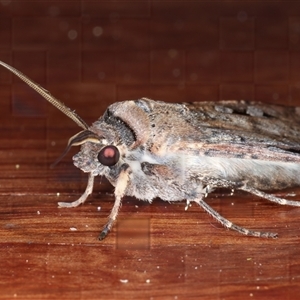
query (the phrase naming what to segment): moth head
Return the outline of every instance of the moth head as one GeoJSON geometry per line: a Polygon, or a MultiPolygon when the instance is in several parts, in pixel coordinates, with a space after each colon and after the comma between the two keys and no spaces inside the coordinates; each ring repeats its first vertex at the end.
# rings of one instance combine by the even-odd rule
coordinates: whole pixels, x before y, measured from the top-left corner
{"type": "Polygon", "coordinates": [[[65,150],[59,158],[51,165],[54,166],[65,156],[72,146],[77,146],[81,145],[81,150],[78,154],[74,156],[74,164],[85,172],[91,172],[101,174],[103,167],[111,167],[118,163],[120,157],[120,153],[118,147],[108,143],[106,138],[98,135],[94,132],[90,130],[86,122],[72,110],[66,106],[60,101],[53,96],[46,90],[25,75],[21,72],[9,65],[1,61],[0,64],[1,65],[10,71],[22,80],[37,92],[49,102],[77,124],[79,126],[84,130],[71,137],[65,150]]]}
{"type": "Polygon", "coordinates": [[[104,137],[100,137],[95,133],[89,130],[83,130],[70,138],[66,148],[61,155],[55,162],[52,166],[53,167],[66,155],[72,146],[82,146],[81,151],[75,156],[74,161],[75,165],[83,170],[85,164],[85,168],[84,171],[88,171],[85,169],[93,165],[92,161],[98,161],[102,166],[106,166],[111,167],[118,163],[120,156],[119,148],[114,145],[109,145],[104,137]],[[84,165],[82,159],[81,160],[81,164],[76,164],[79,158],[83,158],[85,156],[84,165]]]}

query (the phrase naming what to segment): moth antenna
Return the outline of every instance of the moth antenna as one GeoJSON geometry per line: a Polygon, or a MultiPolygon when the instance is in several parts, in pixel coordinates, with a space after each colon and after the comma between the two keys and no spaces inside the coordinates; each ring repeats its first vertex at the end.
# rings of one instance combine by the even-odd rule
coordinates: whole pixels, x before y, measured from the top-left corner
{"type": "Polygon", "coordinates": [[[87,142],[90,142],[99,144],[102,139],[96,134],[93,132],[89,130],[84,130],[80,132],[71,137],[68,142],[67,146],[63,152],[58,158],[50,167],[51,168],[52,168],[57,165],[57,164],[68,152],[72,146],[78,146],[83,144],[87,142]]]}
{"type": "Polygon", "coordinates": [[[62,112],[76,123],[76,124],[84,129],[88,129],[89,127],[86,122],[81,119],[76,113],[66,106],[60,101],[53,96],[52,97],[51,93],[36,83],[21,72],[7,64],[1,61],[0,60],[0,65],[1,65],[10,71],[22,80],[37,92],[49,102],[62,112]]]}

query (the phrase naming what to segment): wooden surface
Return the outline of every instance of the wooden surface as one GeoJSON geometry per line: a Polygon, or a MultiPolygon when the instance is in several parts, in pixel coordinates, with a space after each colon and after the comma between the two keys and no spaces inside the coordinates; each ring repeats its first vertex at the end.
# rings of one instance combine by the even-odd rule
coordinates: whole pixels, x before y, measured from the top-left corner
{"type": "MultiPolygon", "coordinates": [[[[48,168],[63,151],[69,137],[78,132],[79,128],[4,69],[0,68],[0,293],[0,299],[287,299],[299,299],[300,289],[300,209],[280,206],[244,193],[221,191],[211,194],[207,200],[217,211],[235,223],[252,229],[279,232],[279,239],[271,240],[245,237],[224,229],[195,204],[185,212],[185,202],[169,204],[157,199],[151,205],[132,198],[125,198],[115,227],[104,241],[98,242],[97,237],[113,205],[113,188],[103,179],[96,180],[94,193],[83,206],[72,209],[58,209],[57,201],[74,201],[85,189],[87,177],[72,165],[72,156],[79,150],[74,148],[55,169],[48,168]]],[[[273,2],[178,1],[174,2],[144,0],[132,2],[122,1],[75,1],[0,1],[0,59],[16,67],[39,83],[77,112],[89,124],[96,120],[110,103],[144,96],[171,102],[228,99],[242,99],[294,105],[300,105],[300,31],[300,3],[295,1],[273,2]]],[[[300,201],[300,189],[290,189],[276,194],[300,201]]]]}
{"type": "MultiPolygon", "coordinates": [[[[83,206],[72,209],[57,209],[57,201],[70,201],[77,198],[84,186],[85,178],[72,174],[75,167],[63,164],[53,171],[49,171],[45,165],[32,162],[32,156],[43,156],[43,150],[28,149],[18,154],[19,169],[12,163],[1,163],[0,257],[1,261],[0,284],[0,299],[58,299],[188,299],[192,298],[211,299],[297,299],[300,291],[299,208],[284,207],[275,205],[243,193],[237,193],[232,196],[225,192],[212,194],[207,200],[211,205],[232,221],[254,229],[269,230],[279,233],[279,239],[272,240],[245,237],[224,229],[194,204],[188,211],[184,211],[185,203],[168,204],[156,199],[152,205],[129,198],[124,199],[117,224],[107,238],[101,242],[96,239],[113,204],[113,197],[102,192],[101,186],[97,184],[93,195],[83,206]]],[[[297,195],[291,199],[300,199],[297,195]]]]}

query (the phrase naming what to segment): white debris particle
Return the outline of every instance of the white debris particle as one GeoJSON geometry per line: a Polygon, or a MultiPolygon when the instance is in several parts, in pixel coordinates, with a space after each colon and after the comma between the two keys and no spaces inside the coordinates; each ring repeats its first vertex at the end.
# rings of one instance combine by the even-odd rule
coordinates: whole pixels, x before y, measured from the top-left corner
{"type": "Polygon", "coordinates": [[[253,293],[250,293],[249,296],[252,297],[253,297],[253,293]]]}
{"type": "Polygon", "coordinates": [[[26,263],[28,263],[28,259],[27,258],[26,263]]]}
{"type": "Polygon", "coordinates": [[[60,195],[59,191],[56,195],[57,195],[58,198],[60,195]]]}
{"type": "Polygon", "coordinates": [[[161,268],[159,267],[161,266],[157,266],[157,269],[161,268]]]}
{"type": "Polygon", "coordinates": [[[37,211],[37,214],[40,215],[40,211],[37,211]]]}
{"type": "Polygon", "coordinates": [[[135,208],[138,208],[138,205],[135,205],[135,208]]]}
{"type": "Polygon", "coordinates": [[[97,208],[97,211],[100,211],[101,209],[101,207],[99,205],[97,208]]]}
{"type": "Polygon", "coordinates": [[[17,163],[15,166],[16,169],[19,169],[20,167],[19,163],[18,165],[17,163]]]}
{"type": "Polygon", "coordinates": [[[87,228],[90,226],[86,225],[84,226],[87,228]]]}
{"type": "Polygon", "coordinates": [[[148,279],[147,278],[146,283],[150,283],[150,279],[148,279]]]}
{"type": "Polygon", "coordinates": [[[70,227],[70,230],[73,231],[77,231],[77,228],[74,227],[70,227]]]}
{"type": "Polygon", "coordinates": [[[128,279],[120,279],[120,282],[123,283],[128,283],[128,279]]]}

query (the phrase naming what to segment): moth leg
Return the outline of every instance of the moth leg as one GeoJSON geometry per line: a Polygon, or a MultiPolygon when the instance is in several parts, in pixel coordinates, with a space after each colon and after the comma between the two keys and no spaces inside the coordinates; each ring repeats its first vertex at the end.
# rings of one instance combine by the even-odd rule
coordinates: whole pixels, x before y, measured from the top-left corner
{"type": "Polygon", "coordinates": [[[192,200],[201,206],[204,210],[225,227],[236,231],[242,234],[249,236],[262,237],[271,238],[275,238],[277,237],[277,233],[265,232],[253,231],[239,226],[233,223],[227,219],[223,217],[216,211],[204,201],[201,199],[195,199],[197,200],[192,200]]]}
{"type": "Polygon", "coordinates": [[[124,196],[129,180],[129,169],[127,168],[126,170],[122,170],[120,174],[116,185],[115,192],[115,202],[107,222],[99,236],[99,240],[103,240],[107,235],[111,229],[113,224],[115,221],[117,217],[121,204],[122,197],[124,196]]]}
{"type": "Polygon", "coordinates": [[[72,207],[76,207],[85,202],[88,197],[92,192],[93,191],[94,179],[95,175],[94,177],[90,172],[89,174],[88,181],[86,189],[79,199],[75,201],[70,203],[71,202],[58,202],[58,206],[61,208],[72,207]]]}
{"type": "Polygon", "coordinates": [[[297,201],[287,200],[283,198],[277,197],[271,194],[268,194],[259,190],[255,189],[255,188],[244,185],[244,186],[238,188],[245,191],[246,191],[250,193],[266,199],[270,201],[274,202],[278,204],[284,205],[295,206],[300,206],[300,201],[297,201]]]}

